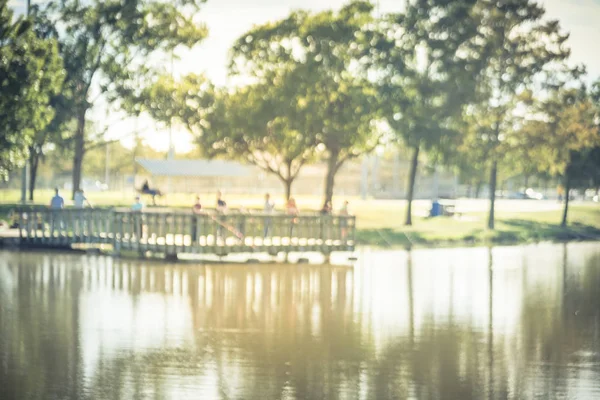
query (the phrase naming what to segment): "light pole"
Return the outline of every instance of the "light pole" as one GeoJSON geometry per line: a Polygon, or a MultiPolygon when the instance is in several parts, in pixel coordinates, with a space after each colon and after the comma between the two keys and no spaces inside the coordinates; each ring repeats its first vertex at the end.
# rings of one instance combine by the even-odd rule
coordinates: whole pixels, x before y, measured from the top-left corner
{"type": "Polygon", "coordinates": [[[105,183],[108,189],[109,184],[110,172],[110,165],[109,167],[110,161],[110,154],[109,150],[110,142],[107,141],[106,144],[105,163],[105,183]]]}
{"type": "MultiPolygon", "coordinates": [[[[167,157],[168,162],[174,160],[174,150],[173,139],[172,120],[173,116],[171,115],[169,122],[169,147],[167,157]]],[[[171,78],[174,79],[174,48],[171,52],[171,78]]],[[[167,176],[167,191],[169,194],[172,190],[171,176],[167,176]]]]}
{"type": "MultiPolygon", "coordinates": [[[[173,141],[172,120],[172,115],[169,121],[169,143],[168,156],[168,160],[173,160],[174,158],[174,148],[173,141]]],[[[174,79],[174,50],[172,50],[171,55],[171,78],[174,79]]]]}

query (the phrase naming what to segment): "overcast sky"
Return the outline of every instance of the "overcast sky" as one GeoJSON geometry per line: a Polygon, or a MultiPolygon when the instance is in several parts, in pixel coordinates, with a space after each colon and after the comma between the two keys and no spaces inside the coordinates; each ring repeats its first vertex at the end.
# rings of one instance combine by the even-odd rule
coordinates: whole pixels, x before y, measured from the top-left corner
{"type": "MultiPolygon", "coordinates": [[[[209,38],[198,48],[189,54],[181,55],[181,59],[175,66],[176,75],[191,72],[200,73],[204,72],[218,85],[227,85],[226,74],[227,53],[234,40],[254,25],[285,17],[292,10],[301,8],[313,10],[321,10],[331,8],[338,8],[345,4],[346,0],[208,0],[202,11],[202,16],[209,29],[209,38]]],[[[542,0],[549,18],[560,20],[562,28],[571,34],[569,44],[572,50],[571,62],[585,64],[592,79],[600,78],[600,12],[600,0],[542,0]]],[[[168,134],[158,133],[154,124],[147,120],[140,123],[147,132],[146,136],[148,143],[157,148],[164,149],[168,146],[168,134]]],[[[379,11],[384,12],[400,10],[404,0],[379,0],[379,11]]],[[[184,152],[190,145],[189,137],[181,132],[177,132],[176,149],[184,152]]],[[[134,127],[128,122],[115,126],[111,136],[120,135],[134,127]]],[[[19,11],[24,10],[25,0],[14,0],[10,3],[19,11]]]]}

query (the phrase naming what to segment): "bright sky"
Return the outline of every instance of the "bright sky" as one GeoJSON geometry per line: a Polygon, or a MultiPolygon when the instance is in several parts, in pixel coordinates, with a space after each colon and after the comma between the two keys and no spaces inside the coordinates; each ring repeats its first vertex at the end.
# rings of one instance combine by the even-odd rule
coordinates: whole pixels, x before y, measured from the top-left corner
{"type": "MultiPolygon", "coordinates": [[[[336,9],[345,4],[344,0],[208,0],[202,11],[203,18],[209,29],[209,38],[190,54],[180,55],[181,59],[175,65],[175,74],[196,73],[205,73],[218,85],[227,85],[226,67],[228,50],[235,40],[254,25],[285,17],[292,10],[302,8],[311,10],[336,9]]],[[[562,28],[571,33],[569,43],[572,49],[572,62],[585,64],[592,79],[600,77],[600,53],[597,42],[600,37],[600,0],[542,0],[549,18],[560,20],[562,28]]],[[[168,150],[168,130],[145,119],[138,122],[138,127],[145,132],[143,136],[149,144],[160,150],[168,150]]],[[[192,145],[190,136],[182,131],[174,128],[174,144],[177,152],[188,151],[192,145]]],[[[133,130],[135,125],[131,120],[113,126],[108,135],[115,137],[121,137],[133,130]]],[[[380,12],[400,10],[403,4],[403,0],[378,0],[380,12]]],[[[10,3],[17,8],[23,9],[24,0],[14,0],[10,3]]],[[[104,113],[96,113],[99,119],[105,119],[104,113]]]]}

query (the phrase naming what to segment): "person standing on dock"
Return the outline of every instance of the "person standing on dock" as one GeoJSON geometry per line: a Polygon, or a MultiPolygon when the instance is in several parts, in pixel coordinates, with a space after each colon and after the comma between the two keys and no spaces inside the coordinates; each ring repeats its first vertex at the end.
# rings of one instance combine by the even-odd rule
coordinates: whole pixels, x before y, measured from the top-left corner
{"type": "Polygon", "coordinates": [[[296,202],[294,198],[290,198],[287,203],[286,208],[286,213],[289,215],[294,216],[298,216],[299,212],[296,202]]]}
{"type": "Polygon", "coordinates": [[[55,225],[58,224],[60,230],[62,227],[62,220],[60,214],[60,210],[64,209],[64,199],[60,196],[58,188],[55,188],[55,194],[52,198],[50,204],[51,214],[50,218],[51,218],[50,224],[51,223],[50,235],[52,238],[55,229],[55,225]]]}
{"type": "Polygon", "coordinates": [[[133,212],[131,216],[135,232],[134,232],[138,240],[142,237],[143,233],[143,217],[141,214],[144,209],[144,204],[141,200],[141,196],[136,195],[134,204],[130,207],[133,212]]]}
{"type": "Polygon", "coordinates": [[[299,214],[299,212],[295,199],[290,197],[287,203],[286,208],[286,212],[288,216],[291,216],[290,221],[290,228],[289,233],[290,241],[294,233],[294,226],[297,222],[297,218],[296,218],[299,214]]]}
{"type": "Polygon", "coordinates": [[[331,231],[332,223],[332,219],[330,218],[332,214],[332,206],[330,201],[325,202],[325,203],[320,211],[321,218],[319,218],[320,224],[320,236],[324,243],[329,237],[331,231]]]}
{"type": "Polygon", "coordinates": [[[192,207],[192,216],[191,239],[194,245],[198,237],[198,231],[197,233],[198,225],[198,217],[196,216],[203,214],[202,206],[200,202],[200,198],[197,194],[196,199],[196,201],[192,207]]]}
{"type": "MultiPolygon", "coordinates": [[[[85,195],[83,189],[79,189],[75,192],[74,199],[74,207],[79,210],[83,209],[86,202],[90,208],[93,208],[91,204],[85,195]]],[[[75,229],[77,234],[82,235],[86,231],[87,225],[84,216],[84,212],[77,212],[75,222],[76,222],[75,229]]]]}
{"type": "Polygon", "coordinates": [[[90,208],[93,208],[91,204],[85,195],[83,190],[81,189],[80,189],[75,192],[74,199],[74,207],[78,209],[83,209],[86,202],[90,208]]]}
{"type": "Polygon", "coordinates": [[[217,201],[216,210],[218,215],[217,218],[217,230],[216,234],[217,238],[222,237],[222,226],[226,223],[224,214],[226,213],[227,209],[227,204],[225,200],[223,200],[221,191],[217,191],[217,201]]]}
{"type": "Polygon", "coordinates": [[[141,197],[138,195],[136,196],[135,197],[135,201],[133,205],[131,206],[131,210],[134,211],[140,212],[143,211],[144,207],[144,203],[141,201],[141,197]]]}
{"type": "Polygon", "coordinates": [[[250,211],[242,205],[239,209],[239,214],[237,217],[237,232],[234,232],[242,244],[244,242],[246,223],[246,219],[251,217],[250,216],[250,211]]]}
{"type": "Polygon", "coordinates": [[[192,205],[192,210],[193,214],[198,215],[203,213],[202,206],[200,200],[200,196],[197,195],[195,199],[195,202],[193,206],[192,205]]]}
{"type": "Polygon", "coordinates": [[[64,201],[63,197],[60,196],[58,188],[55,188],[55,194],[52,198],[50,204],[50,209],[55,210],[60,210],[64,208],[64,201]]]}
{"type": "Polygon", "coordinates": [[[342,240],[345,240],[347,235],[347,230],[348,222],[346,218],[350,216],[349,207],[349,203],[348,201],[344,201],[343,206],[340,208],[339,213],[340,219],[339,217],[339,222],[341,237],[342,240]]]}
{"type": "Polygon", "coordinates": [[[274,202],[270,198],[270,194],[266,192],[265,197],[265,201],[263,211],[267,216],[264,220],[264,233],[263,238],[267,237],[272,229],[272,219],[271,215],[273,214],[275,206],[274,202]]]}

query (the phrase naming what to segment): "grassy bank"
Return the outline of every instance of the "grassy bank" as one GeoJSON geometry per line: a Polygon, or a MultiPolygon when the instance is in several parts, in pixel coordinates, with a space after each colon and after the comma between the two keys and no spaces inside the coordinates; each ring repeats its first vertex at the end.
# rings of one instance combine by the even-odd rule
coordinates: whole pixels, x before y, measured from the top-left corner
{"type": "MultiPolygon", "coordinates": [[[[334,209],[338,209],[344,199],[350,200],[351,211],[357,216],[357,240],[360,244],[389,247],[414,245],[420,246],[496,244],[533,242],[538,241],[600,240],[600,204],[574,202],[569,211],[569,225],[566,229],[559,226],[563,205],[550,201],[514,200],[501,200],[497,201],[496,228],[493,232],[486,229],[487,200],[456,200],[456,207],[462,216],[452,217],[425,218],[431,203],[427,200],[416,200],[413,205],[414,215],[412,228],[403,225],[407,202],[400,200],[383,200],[337,197],[334,202],[334,209]]],[[[134,192],[101,192],[87,194],[94,206],[127,206],[131,204],[134,192]]],[[[231,207],[262,208],[263,195],[242,196],[225,194],[225,198],[231,207]]],[[[189,208],[194,200],[194,194],[172,194],[159,200],[159,207],[189,208]]],[[[19,195],[17,191],[0,191],[0,219],[5,219],[9,210],[15,206],[19,195]]],[[[301,210],[318,210],[321,199],[316,196],[296,196],[301,210]]],[[[214,193],[200,193],[202,203],[211,208],[215,200],[214,193]]],[[[45,205],[52,195],[52,191],[38,191],[36,198],[45,200],[36,204],[45,205]]],[[[283,209],[283,199],[272,194],[278,209],[283,209]]]]}
{"type": "Polygon", "coordinates": [[[570,209],[569,227],[561,228],[558,222],[561,216],[561,211],[514,213],[501,213],[497,214],[495,230],[491,231],[486,228],[486,216],[483,212],[456,218],[442,217],[432,219],[418,218],[414,221],[414,226],[382,227],[359,228],[357,232],[357,239],[360,243],[387,247],[398,246],[422,246],[426,247],[462,245],[501,244],[512,244],[545,241],[600,240],[600,206],[576,205],[570,209]]]}

